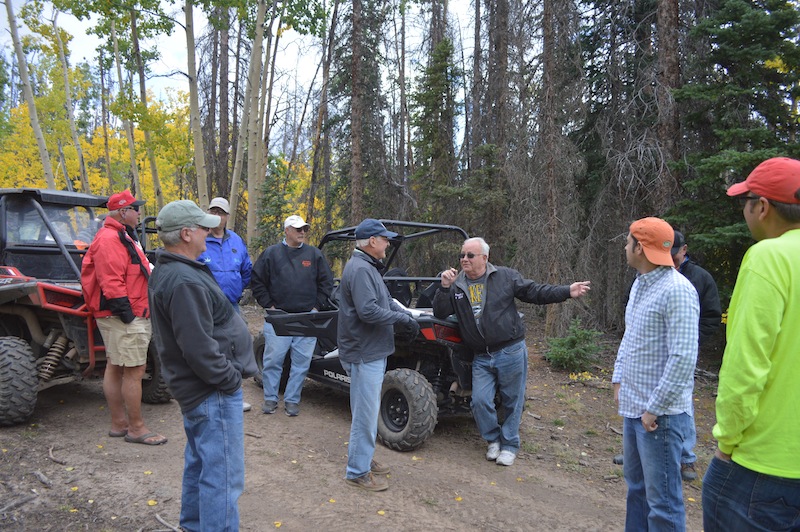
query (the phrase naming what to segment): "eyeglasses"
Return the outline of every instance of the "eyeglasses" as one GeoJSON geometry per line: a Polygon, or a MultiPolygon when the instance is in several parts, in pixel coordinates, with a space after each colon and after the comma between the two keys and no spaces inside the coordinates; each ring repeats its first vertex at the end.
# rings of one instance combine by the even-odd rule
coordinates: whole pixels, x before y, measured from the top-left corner
{"type": "Polygon", "coordinates": [[[132,206],[120,209],[121,212],[123,212],[127,210],[133,210],[137,212],[139,212],[139,208],[141,208],[137,205],[133,205],[135,206],[132,206]]]}
{"type": "Polygon", "coordinates": [[[477,256],[481,256],[483,254],[477,254],[470,252],[466,253],[460,253],[459,255],[459,259],[464,259],[465,257],[469,259],[473,259],[477,256]]]}
{"type": "Polygon", "coordinates": [[[304,227],[298,228],[294,227],[295,231],[305,233],[309,231],[310,229],[310,227],[306,226],[302,226],[304,227]]]}
{"type": "Polygon", "coordinates": [[[746,205],[749,201],[754,200],[756,201],[760,199],[760,196],[754,196],[745,195],[741,196],[737,196],[736,198],[739,202],[742,208],[746,205]]]}
{"type": "Polygon", "coordinates": [[[228,213],[221,209],[216,207],[214,207],[208,211],[210,214],[220,216],[224,215],[228,215],[228,213]]]}
{"type": "Polygon", "coordinates": [[[205,233],[209,233],[211,230],[211,228],[204,227],[200,226],[196,226],[192,227],[185,227],[186,230],[187,228],[190,232],[194,232],[198,229],[205,232],[205,233]]]}

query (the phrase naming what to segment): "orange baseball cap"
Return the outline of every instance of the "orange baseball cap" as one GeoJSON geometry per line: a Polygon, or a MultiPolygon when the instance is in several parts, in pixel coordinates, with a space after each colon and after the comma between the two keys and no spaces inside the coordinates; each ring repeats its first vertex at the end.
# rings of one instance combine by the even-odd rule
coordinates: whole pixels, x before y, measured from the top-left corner
{"type": "Polygon", "coordinates": [[[674,267],[674,264],[671,252],[674,235],[674,231],[671,225],[662,219],[654,217],[648,217],[633,222],[630,227],[630,234],[636,238],[642,245],[646,258],[653,264],[664,266],[674,267]]]}
{"type": "Polygon", "coordinates": [[[785,157],[775,157],[767,160],[759,164],[748,176],[745,181],[730,186],[727,190],[727,196],[739,196],[749,192],[774,201],[790,204],[800,204],[800,161],[785,157]]]}

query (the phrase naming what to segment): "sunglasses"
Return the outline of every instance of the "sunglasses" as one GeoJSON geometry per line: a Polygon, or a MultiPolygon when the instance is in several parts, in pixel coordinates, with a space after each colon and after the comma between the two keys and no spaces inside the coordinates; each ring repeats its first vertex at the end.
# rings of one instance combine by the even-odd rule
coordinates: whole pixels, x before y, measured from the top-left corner
{"type": "Polygon", "coordinates": [[[736,197],[742,207],[743,207],[750,201],[756,201],[760,199],[760,196],[756,196],[742,195],[744,196],[740,196],[736,197]]]}
{"type": "Polygon", "coordinates": [[[479,254],[477,255],[471,252],[467,252],[469,253],[460,253],[459,255],[459,259],[464,259],[465,257],[469,259],[472,259],[481,254],[479,254]]]}
{"type": "Polygon", "coordinates": [[[309,231],[311,229],[307,226],[304,226],[300,228],[294,228],[296,232],[301,232],[305,233],[309,231]]]}

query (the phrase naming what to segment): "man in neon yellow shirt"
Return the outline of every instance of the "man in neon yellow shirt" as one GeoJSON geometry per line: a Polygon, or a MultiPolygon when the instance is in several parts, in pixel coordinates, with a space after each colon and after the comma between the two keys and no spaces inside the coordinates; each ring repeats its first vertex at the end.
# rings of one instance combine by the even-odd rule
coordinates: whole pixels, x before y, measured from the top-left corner
{"type": "Polygon", "coordinates": [[[800,364],[800,172],[800,161],[782,157],[767,160],[756,167],[744,182],[731,186],[726,193],[742,201],[743,214],[752,235],[758,242],[747,251],[740,267],[728,314],[727,344],[720,373],[716,410],[717,423],[712,430],[719,446],[703,480],[703,518],[705,531],[796,530],[800,527],[800,364]]]}

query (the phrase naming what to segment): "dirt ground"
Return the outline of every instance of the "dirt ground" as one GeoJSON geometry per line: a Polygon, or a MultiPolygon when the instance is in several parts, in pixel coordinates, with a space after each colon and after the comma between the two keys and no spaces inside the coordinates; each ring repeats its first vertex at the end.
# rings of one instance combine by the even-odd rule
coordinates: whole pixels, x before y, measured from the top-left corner
{"type": "MultiPolygon", "coordinates": [[[[528,337],[530,357],[526,410],[521,424],[522,448],[515,464],[506,468],[484,460],[485,446],[470,417],[441,420],[431,438],[415,452],[399,453],[378,445],[375,458],[391,467],[389,491],[368,494],[343,483],[350,419],[348,397],[307,380],[299,417],[289,418],[280,411],[268,416],[260,413],[261,390],[249,379],[244,386],[245,400],[255,405],[245,416],[246,485],[240,501],[241,530],[414,530],[593,531],[620,530],[624,527],[625,487],[621,467],[612,464],[612,455],[621,452],[621,420],[616,414],[610,380],[616,340],[610,339],[603,361],[589,373],[577,376],[553,370],[542,358],[544,344],[531,327],[528,337]]],[[[0,530],[171,531],[178,523],[185,438],[178,404],[143,405],[147,425],[170,438],[165,446],[147,447],[108,437],[109,421],[99,379],[47,389],[40,394],[33,418],[23,426],[0,428],[0,530]]],[[[702,475],[715,447],[710,435],[714,420],[715,380],[697,379],[695,400],[698,435],[698,472],[702,475]]],[[[688,530],[701,531],[701,482],[684,483],[688,530]]],[[[261,326],[259,310],[245,309],[253,333],[261,326]]]]}

